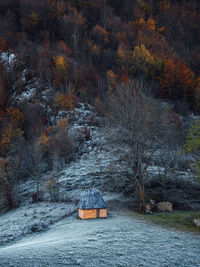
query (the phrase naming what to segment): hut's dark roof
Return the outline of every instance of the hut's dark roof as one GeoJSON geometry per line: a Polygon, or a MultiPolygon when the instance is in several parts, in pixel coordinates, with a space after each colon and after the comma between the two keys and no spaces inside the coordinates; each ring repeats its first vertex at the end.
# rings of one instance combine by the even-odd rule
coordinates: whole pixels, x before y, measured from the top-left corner
{"type": "Polygon", "coordinates": [[[107,206],[101,195],[100,191],[98,189],[92,188],[94,189],[86,190],[84,191],[78,204],[78,208],[83,209],[96,209],[107,208],[107,206]]]}

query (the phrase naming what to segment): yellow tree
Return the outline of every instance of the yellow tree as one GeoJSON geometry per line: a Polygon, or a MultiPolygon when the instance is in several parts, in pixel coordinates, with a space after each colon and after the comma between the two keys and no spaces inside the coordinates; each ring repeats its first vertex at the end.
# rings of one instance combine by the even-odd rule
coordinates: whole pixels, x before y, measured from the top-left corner
{"type": "Polygon", "coordinates": [[[57,93],[55,99],[55,103],[57,108],[60,109],[69,110],[74,108],[74,102],[73,95],[71,94],[65,94],[57,93]]]}
{"type": "Polygon", "coordinates": [[[198,179],[200,179],[200,120],[197,120],[191,127],[188,135],[187,138],[184,148],[184,152],[187,153],[194,153],[196,159],[195,166],[195,171],[198,179]]]}
{"type": "Polygon", "coordinates": [[[119,60],[121,64],[126,64],[127,61],[129,56],[129,52],[128,49],[125,48],[125,45],[124,47],[121,43],[118,48],[117,53],[119,60]]]}
{"type": "Polygon", "coordinates": [[[23,133],[24,133],[21,129],[17,128],[16,128],[11,124],[9,124],[8,128],[5,129],[2,133],[1,140],[1,144],[2,152],[4,153],[8,150],[10,145],[15,142],[16,142],[23,137],[23,133]]]}
{"type": "Polygon", "coordinates": [[[151,30],[155,31],[156,29],[156,24],[155,20],[151,19],[148,19],[147,22],[147,27],[151,30]]]}
{"type": "Polygon", "coordinates": [[[61,130],[65,130],[67,128],[68,124],[68,120],[65,118],[63,118],[57,121],[57,127],[61,129],[61,130]]]}
{"type": "Polygon", "coordinates": [[[121,81],[126,83],[127,82],[129,81],[128,71],[130,60],[130,53],[128,48],[124,45],[120,44],[117,51],[119,67],[120,71],[119,69],[118,75],[121,81]]]}
{"type": "Polygon", "coordinates": [[[68,73],[69,63],[64,56],[65,55],[58,55],[53,58],[54,62],[54,69],[53,67],[54,73],[54,81],[55,85],[62,85],[63,87],[66,86],[67,79],[68,77],[68,73]]]}
{"type": "Polygon", "coordinates": [[[144,44],[140,44],[136,46],[135,46],[134,50],[132,54],[131,61],[132,59],[132,72],[134,73],[143,74],[147,75],[152,64],[153,64],[154,58],[145,46],[144,44]]]}
{"type": "Polygon", "coordinates": [[[62,17],[65,13],[67,9],[67,4],[63,1],[59,1],[61,2],[57,2],[56,5],[56,13],[55,14],[57,18],[58,18],[62,17]]]}
{"type": "Polygon", "coordinates": [[[109,86],[109,90],[112,91],[113,91],[113,90],[116,86],[117,82],[117,78],[115,74],[112,70],[107,70],[107,77],[109,86]]]}
{"type": "Polygon", "coordinates": [[[66,75],[68,66],[69,66],[69,62],[68,64],[64,56],[63,55],[59,55],[59,56],[54,57],[55,70],[60,74],[62,75],[66,75]]]}
{"type": "Polygon", "coordinates": [[[2,152],[4,153],[8,150],[10,145],[17,142],[18,141],[23,137],[23,131],[22,129],[24,121],[24,115],[18,108],[10,107],[11,108],[7,109],[7,113],[10,117],[10,122],[7,128],[6,128],[2,131],[1,140],[1,144],[2,152]]]}
{"type": "Polygon", "coordinates": [[[17,128],[18,126],[18,128],[22,128],[24,121],[24,114],[17,108],[11,107],[7,109],[7,111],[11,118],[12,125],[17,128]]]}

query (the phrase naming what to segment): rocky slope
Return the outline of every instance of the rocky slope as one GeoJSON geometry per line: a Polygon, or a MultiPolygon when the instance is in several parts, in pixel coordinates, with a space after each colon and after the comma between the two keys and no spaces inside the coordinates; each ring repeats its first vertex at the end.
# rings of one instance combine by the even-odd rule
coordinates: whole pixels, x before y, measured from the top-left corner
{"type": "MultiPolygon", "coordinates": [[[[82,104],[71,112],[59,112],[58,115],[51,118],[54,122],[62,117],[67,117],[69,122],[70,128],[69,132],[72,139],[76,142],[81,139],[79,152],[74,155],[75,160],[68,164],[61,172],[57,174],[59,186],[59,195],[61,203],[54,203],[50,201],[50,195],[45,185],[45,180],[51,173],[46,173],[42,179],[42,187],[44,191],[44,202],[32,204],[32,195],[36,190],[36,185],[35,181],[30,179],[19,187],[18,196],[21,201],[21,205],[15,210],[1,216],[0,231],[0,242],[14,241],[19,238],[34,231],[40,231],[44,230],[51,224],[70,214],[76,210],[76,205],[80,197],[82,191],[87,188],[96,187],[100,189],[104,196],[108,198],[109,194],[114,200],[120,196],[110,192],[120,192],[124,187],[125,182],[129,187],[129,170],[125,160],[128,149],[126,145],[113,142],[113,138],[110,138],[112,130],[107,128],[103,119],[97,116],[93,107],[89,105],[82,104]],[[84,133],[86,127],[90,130],[90,138],[84,139],[84,133]]],[[[187,208],[191,206],[191,208],[200,208],[199,190],[198,186],[193,188],[192,193],[187,189],[192,184],[187,181],[187,187],[179,175],[180,184],[176,182],[171,185],[167,184],[168,190],[164,200],[170,201],[173,203],[178,203],[180,208],[187,208]]],[[[151,182],[151,190],[147,189],[147,197],[152,198],[158,196],[162,201],[162,189],[158,178],[151,182]]],[[[160,172],[157,171],[162,167],[154,164],[149,169],[149,176],[159,178],[160,172]]],[[[123,197],[120,201],[125,201],[127,206],[134,207],[135,193],[127,198],[123,197]]],[[[187,177],[191,176],[190,172],[183,174],[187,177]]]]}

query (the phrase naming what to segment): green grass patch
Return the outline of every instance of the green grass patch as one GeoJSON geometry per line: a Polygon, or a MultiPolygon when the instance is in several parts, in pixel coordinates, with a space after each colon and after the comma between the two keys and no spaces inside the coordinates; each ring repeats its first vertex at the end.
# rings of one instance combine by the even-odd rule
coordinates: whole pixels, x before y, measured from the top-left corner
{"type": "Polygon", "coordinates": [[[172,212],[163,212],[148,214],[143,214],[139,216],[141,216],[145,219],[150,221],[154,223],[169,227],[171,227],[175,228],[179,230],[190,231],[200,234],[200,227],[195,226],[193,221],[196,218],[200,219],[200,211],[174,211],[172,212]]]}

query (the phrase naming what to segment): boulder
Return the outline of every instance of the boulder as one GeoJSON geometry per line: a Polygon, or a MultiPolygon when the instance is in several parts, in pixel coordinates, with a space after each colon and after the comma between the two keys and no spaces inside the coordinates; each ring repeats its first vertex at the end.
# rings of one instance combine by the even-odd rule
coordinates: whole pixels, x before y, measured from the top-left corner
{"type": "Polygon", "coordinates": [[[198,218],[194,219],[194,221],[193,221],[195,226],[200,227],[200,219],[196,219],[198,218]]]}
{"type": "Polygon", "coordinates": [[[153,212],[157,210],[157,207],[156,202],[157,201],[150,199],[150,201],[145,204],[145,212],[148,213],[152,213],[152,210],[153,212]]]}
{"type": "Polygon", "coordinates": [[[159,202],[158,205],[158,210],[162,212],[166,211],[171,212],[173,210],[172,205],[172,203],[170,202],[159,202]]]}
{"type": "Polygon", "coordinates": [[[150,202],[151,206],[156,206],[156,201],[152,199],[150,199],[150,202]]]}
{"type": "Polygon", "coordinates": [[[150,203],[146,203],[145,206],[145,212],[147,213],[151,213],[151,204],[150,203]]]}
{"type": "Polygon", "coordinates": [[[156,212],[158,208],[157,207],[156,201],[152,199],[150,199],[151,209],[152,212],[156,212]]]}

